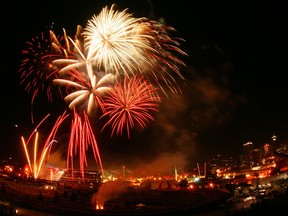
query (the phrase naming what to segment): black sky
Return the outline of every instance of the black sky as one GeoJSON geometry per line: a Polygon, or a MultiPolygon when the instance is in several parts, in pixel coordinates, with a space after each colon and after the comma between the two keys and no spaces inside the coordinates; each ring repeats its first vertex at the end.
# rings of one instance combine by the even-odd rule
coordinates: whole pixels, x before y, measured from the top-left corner
{"type": "MultiPolygon", "coordinates": [[[[259,147],[267,142],[271,142],[271,138],[274,132],[278,137],[278,142],[287,142],[288,103],[287,76],[287,14],[284,3],[279,1],[267,2],[258,1],[251,3],[240,1],[210,1],[204,0],[184,1],[150,1],[146,0],[132,1],[85,1],[73,2],[64,0],[62,1],[48,1],[41,3],[32,1],[18,2],[8,2],[1,14],[2,18],[2,82],[1,89],[2,95],[1,118],[0,127],[2,136],[1,147],[1,155],[9,154],[21,157],[20,130],[13,125],[17,124],[24,128],[33,130],[34,126],[30,122],[30,97],[19,84],[19,76],[18,71],[21,59],[21,52],[25,43],[40,32],[51,28],[60,30],[64,27],[68,33],[74,34],[77,24],[84,26],[93,14],[98,14],[104,6],[116,3],[120,10],[126,9],[136,17],[144,16],[156,20],[164,18],[166,24],[176,29],[176,35],[186,40],[181,47],[190,55],[185,59],[188,67],[182,95],[173,95],[162,104],[155,124],[148,127],[146,131],[132,137],[132,141],[123,143],[116,139],[102,148],[105,161],[124,164],[132,161],[137,162],[154,163],[154,159],[161,160],[159,154],[163,153],[168,157],[183,157],[182,151],[191,163],[198,161],[210,160],[216,154],[236,156],[240,154],[243,143],[250,141],[259,147]]],[[[40,108],[44,115],[48,107],[57,110],[53,105],[49,106],[45,103],[46,108],[40,108]]],[[[108,141],[108,137],[102,137],[104,143],[108,141]]]]}

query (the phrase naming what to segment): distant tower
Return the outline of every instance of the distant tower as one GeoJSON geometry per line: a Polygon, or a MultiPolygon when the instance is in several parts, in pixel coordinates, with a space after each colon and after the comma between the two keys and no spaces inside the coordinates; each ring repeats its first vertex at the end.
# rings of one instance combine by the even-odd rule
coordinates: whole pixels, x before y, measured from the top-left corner
{"type": "Polygon", "coordinates": [[[176,166],[176,164],[174,170],[175,180],[178,181],[178,174],[176,166]]]}
{"type": "Polygon", "coordinates": [[[244,155],[243,160],[244,158],[244,164],[249,167],[250,167],[251,164],[253,160],[253,143],[251,142],[247,142],[243,144],[243,149],[244,155]]]}

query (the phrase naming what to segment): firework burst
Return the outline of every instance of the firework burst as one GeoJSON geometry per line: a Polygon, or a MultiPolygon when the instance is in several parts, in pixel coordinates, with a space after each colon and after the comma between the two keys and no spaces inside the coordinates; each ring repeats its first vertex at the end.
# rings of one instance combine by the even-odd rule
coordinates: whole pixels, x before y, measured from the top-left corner
{"type": "Polygon", "coordinates": [[[83,33],[85,37],[85,47],[87,51],[87,59],[95,64],[98,70],[104,69],[103,70],[108,73],[113,73],[117,75],[124,74],[129,76],[141,68],[139,61],[140,59],[148,64],[149,62],[145,50],[153,50],[153,47],[150,46],[148,38],[152,36],[146,34],[148,26],[143,22],[143,18],[136,18],[132,17],[132,14],[127,13],[127,9],[121,12],[115,10],[115,4],[110,9],[106,7],[102,10],[98,16],[94,16],[89,20],[83,33]]]}
{"type": "Polygon", "coordinates": [[[49,101],[52,101],[53,80],[57,75],[58,69],[54,66],[52,62],[59,57],[63,57],[63,53],[59,47],[60,42],[51,30],[49,36],[42,32],[40,35],[33,38],[28,42],[26,44],[27,48],[22,51],[24,58],[21,62],[19,71],[20,75],[20,84],[25,85],[25,89],[28,93],[32,93],[32,98],[31,102],[33,103],[36,97],[40,91],[46,91],[47,96],[49,101]]]}
{"type": "Polygon", "coordinates": [[[112,132],[111,136],[118,134],[122,135],[125,130],[130,138],[130,130],[134,128],[137,124],[143,128],[146,128],[146,123],[154,119],[150,111],[157,111],[158,102],[160,102],[160,98],[157,93],[157,89],[147,82],[143,77],[134,76],[130,79],[126,78],[125,77],[123,83],[117,82],[114,88],[110,90],[105,98],[104,104],[106,112],[101,116],[103,117],[108,116],[109,121],[103,126],[102,131],[109,124],[112,128],[112,132]]]}
{"type": "MultiPolygon", "coordinates": [[[[78,72],[79,71],[74,71],[73,76],[74,80],[60,79],[53,79],[54,83],[61,84],[65,86],[65,88],[73,89],[72,93],[70,93],[63,99],[69,104],[69,108],[73,110],[78,105],[79,110],[83,110],[83,107],[85,107],[84,110],[86,110],[88,114],[91,114],[93,110],[99,106],[103,112],[104,110],[102,97],[110,88],[108,85],[114,82],[114,75],[110,74],[105,74],[101,77],[97,78],[94,74],[91,79],[86,80],[82,73],[78,72]]],[[[100,73],[97,74],[100,75],[100,73]]]]}

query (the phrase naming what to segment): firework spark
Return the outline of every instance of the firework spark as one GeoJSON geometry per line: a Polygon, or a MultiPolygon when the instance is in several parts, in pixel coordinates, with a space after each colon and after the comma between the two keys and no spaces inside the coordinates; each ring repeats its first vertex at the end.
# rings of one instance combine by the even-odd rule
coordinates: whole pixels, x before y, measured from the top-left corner
{"type": "Polygon", "coordinates": [[[38,159],[38,150],[39,144],[38,139],[39,135],[38,128],[50,114],[45,117],[37,126],[31,134],[27,141],[24,140],[26,139],[22,136],[21,138],[27,160],[30,170],[30,172],[35,179],[37,179],[38,178],[40,173],[45,159],[47,159],[48,161],[49,156],[53,143],[56,143],[55,137],[59,127],[62,123],[68,116],[64,112],[57,120],[54,125],[49,135],[46,140],[42,149],[40,157],[38,159]],[[30,141],[33,136],[35,136],[33,152],[33,165],[32,163],[30,155],[31,152],[29,150],[32,148],[28,148],[30,141]]]}
{"type": "Polygon", "coordinates": [[[72,124],[69,143],[67,158],[67,168],[71,167],[73,174],[74,161],[73,159],[75,155],[79,154],[79,169],[81,173],[83,178],[84,178],[84,170],[86,166],[88,166],[86,155],[89,145],[92,147],[93,152],[96,163],[98,164],[103,175],[104,175],[102,163],[98,146],[94,133],[89,121],[88,116],[87,116],[84,111],[84,114],[82,119],[78,114],[78,113],[74,111],[74,118],[72,124]]]}
{"type": "Polygon", "coordinates": [[[150,80],[151,76],[151,82],[156,83],[165,95],[168,96],[164,87],[167,86],[173,93],[182,92],[178,85],[175,79],[177,77],[184,79],[181,73],[181,69],[185,68],[185,63],[178,56],[187,56],[187,53],[180,49],[180,42],[185,41],[181,38],[174,38],[170,36],[170,33],[177,31],[173,27],[165,25],[159,22],[150,20],[146,23],[149,25],[148,31],[151,36],[152,40],[149,41],[152,47],[154,47],[157,52],[148,52],[150,64],[147,66],[144,61],[141,67],[145,69],[145,73],[150,80]]]}
{"type": "Polygon", "coordinates": [[[151,111],[157,111],[158,102],[160,102],[160,98],[157,93],[157,89],[150,84],[142,77],[138,78],[139,77],[135,76],[130,79],[124,78],[124,83],[117,82],[114,88],[109,91],[107,96],[106,96],[104,104],[106,111],[101,117],[109,116],[109,120],[107,122],[104,126],[102,130],[108,125],[111,125],[112,129],[112,135],[117,134],[123,135],[122,134],[125,129],[129,138],[130,136],[130,130],[134,128],[137,124],[144,128],[146,127],[146,123],[154,119],[150,112],[151,111]]]}

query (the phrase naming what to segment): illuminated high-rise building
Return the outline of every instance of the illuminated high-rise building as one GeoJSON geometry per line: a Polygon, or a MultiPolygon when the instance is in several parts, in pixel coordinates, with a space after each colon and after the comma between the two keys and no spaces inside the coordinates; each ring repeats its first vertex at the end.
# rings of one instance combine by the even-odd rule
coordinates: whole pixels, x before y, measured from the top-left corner
{"type": "Polygon", "coordinates": [[[251,167],[249,166],[251,166],[253,162],[253,158],[254,152],[253,143],[251,142],[247,142],[243,144],[243,154],[244,152],[242,164],[245,166],[251,167]]]}

